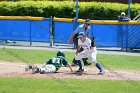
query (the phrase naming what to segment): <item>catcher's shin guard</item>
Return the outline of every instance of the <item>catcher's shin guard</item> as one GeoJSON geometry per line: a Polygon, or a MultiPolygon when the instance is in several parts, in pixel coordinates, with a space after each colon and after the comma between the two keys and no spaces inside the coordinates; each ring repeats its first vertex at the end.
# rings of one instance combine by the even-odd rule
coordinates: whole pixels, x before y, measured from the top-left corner
{"type": "Polygon", "coordinates": [[[87,61],[89,59],[87,58],[82,58],[84,65],[87,66],[91,65],[92,64],[87,61]]]}
{"type": "Polygon", "coordinates": [[[72,62],[72,65],[70,66],[77,66],[78,64],[76,60],[75,61],[75,57],[72,62]]]}

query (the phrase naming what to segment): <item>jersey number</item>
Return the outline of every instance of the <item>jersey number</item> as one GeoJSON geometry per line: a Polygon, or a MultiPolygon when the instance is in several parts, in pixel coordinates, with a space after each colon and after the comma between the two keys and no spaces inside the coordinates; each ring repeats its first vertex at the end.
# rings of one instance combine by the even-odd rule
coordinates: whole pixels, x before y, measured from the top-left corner
{"type": "Polygon", "coordinates": [[[60,58],[53,58],[52,61],[54,63],[58,63],[59,65],[60,61],[60,58]]]}

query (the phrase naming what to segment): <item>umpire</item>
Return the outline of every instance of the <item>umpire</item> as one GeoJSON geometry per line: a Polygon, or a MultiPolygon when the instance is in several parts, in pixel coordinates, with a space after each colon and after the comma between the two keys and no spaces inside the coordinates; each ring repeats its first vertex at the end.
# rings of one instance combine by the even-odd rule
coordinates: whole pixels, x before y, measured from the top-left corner
{"type": "MultiPolygon", "coordinates": [[[[79,32],[84,32],[87,38],[88,37],[89,39],[89,32],[91,31],[90,24],[90,20],[88,19],[86,19],[84,23],[84,24],[79,25],[76,29],[72,34],[70,37],[69,41],[68,39],[68,43],[69,45],[72,41],[73,39],[74,44],[74,48],[76,48],[77,50],[78,44],[78,37],[77,39],[78,35],[79,32]]],[[[87,62],[88,58],[84,58],[82,59],[84,63],[84,65],[89,66],[87,65],[91,65],[92,64],[87,62]]],[[[72,63],[73,66],[78,65],[78,62],[77,64],[74,58],[73,60],[73,65],[72,63]]],[[[80,50],[81,51],[83,51],[82,47],[80,50]]]]}

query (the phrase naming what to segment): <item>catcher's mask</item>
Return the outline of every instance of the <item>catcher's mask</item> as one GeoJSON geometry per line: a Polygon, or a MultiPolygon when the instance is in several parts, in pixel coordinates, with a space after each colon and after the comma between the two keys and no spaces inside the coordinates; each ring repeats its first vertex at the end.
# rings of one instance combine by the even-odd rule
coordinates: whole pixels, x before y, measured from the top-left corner
{"type": "Polygon", "coordinates": [[[58,51],[57,54],[57,56],[61,56],[65,57],[65,53],[64,55],[63,51],[58,51]]]}

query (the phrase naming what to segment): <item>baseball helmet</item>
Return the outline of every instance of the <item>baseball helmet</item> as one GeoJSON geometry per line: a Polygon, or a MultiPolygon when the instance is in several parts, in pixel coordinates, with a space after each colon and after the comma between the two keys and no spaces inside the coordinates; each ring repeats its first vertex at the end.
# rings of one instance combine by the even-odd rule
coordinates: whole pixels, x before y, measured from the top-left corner
{"type": "Polygon", "coordinates": [[[78,38],[86,36],[85,35],[85,33],[83,32],[79,32],[78,37],[78,38]]]}
{"type": "Polygon", "coordinates": [[[65,55],[63,51],[58,51],[57,54],[57,56],[61,56],[65,57],[65,55]]]}

